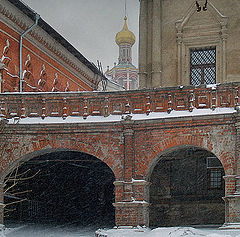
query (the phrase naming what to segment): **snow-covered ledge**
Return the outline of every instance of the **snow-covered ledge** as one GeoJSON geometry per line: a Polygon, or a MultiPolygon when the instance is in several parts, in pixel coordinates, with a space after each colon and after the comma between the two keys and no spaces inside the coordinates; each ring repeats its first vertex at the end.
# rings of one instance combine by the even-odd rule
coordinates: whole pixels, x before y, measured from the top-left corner
{"type": "MultiPolygon", "coordinates": [[[[108,117],[98,116],[89,116],[85,119],[80,116],[69,116],[63,119],[62,117],[52,117],[48,116],[43,119],[40,117],[32,117],[18,118],[14,118],[8,119],[8,124],[62,124],[85,123],[101,123],[118,122],[123,121],[125,117],[121,115],[109,115],[108,117]]],[[[209,109],[198,109],[194,108],[192,112],[188,111],[177,111],[173,110],[171,113],[163,112],[152,112],[148,114],[130,114],[127,116],[131,116],[131,121],[136,121],[156,119],[167,119],[172,118],[189,117],[200,116],[219,115],[232,114],[236,113],[235,108],[216,108],[215,110],[209,109]]]]}
{"type": "Polygon", "coordinates": [[[240,223],[224,223],[223,226],[222,226],[218,229],[223,229],[221,230],[228,229],[239,229],[240,231],[240,223]]]}

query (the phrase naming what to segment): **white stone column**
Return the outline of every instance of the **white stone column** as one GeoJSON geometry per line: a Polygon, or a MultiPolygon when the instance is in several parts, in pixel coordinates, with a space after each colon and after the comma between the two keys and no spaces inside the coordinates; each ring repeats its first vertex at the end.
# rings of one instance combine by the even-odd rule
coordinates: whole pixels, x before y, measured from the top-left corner
{"type": "Polygon", "coordinates": [[[153,9],[152,28],[153,28],[152,33],[153,31],[152,40],[152,86],[153,88],[162,86],[162,76],[161,78],[162,70],[162,38],[161,40],[162,34],[162,29],[161,31],[162,25],[162,1],[160,0],[153,0],[153,9]]]}
{"type": "Polygon", "coordinates": [[[153,0],[148,0],[147,19],[148,19],[147,28],[147,84],[147,88],[152,88],[152,45],[153,27],[153,0]]]}
{"type": "Polygon", "coordinates": [[[222,23],[221,35],[222,45],[222,76],[220,78],[220,83],[223,83],[227,81],[227,60],[226,56],[227,46],[227,36],[228,38],[226,23],[222,23]]]}
{"type": "Polygon", "coordinates": [[[147,86],[147,39],[148,31],[147,27],[148,19],[147,20],[148,14],[148,0],[141,0],[140,4],[140,8],[139,27],[139,88],[146,88],[147,86]]]}

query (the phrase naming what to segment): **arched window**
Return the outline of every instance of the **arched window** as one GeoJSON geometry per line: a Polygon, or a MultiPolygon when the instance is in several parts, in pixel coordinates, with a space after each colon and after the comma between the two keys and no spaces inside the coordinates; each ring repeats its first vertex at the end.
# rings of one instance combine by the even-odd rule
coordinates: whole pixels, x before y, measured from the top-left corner
{"type": "Polygon", "coordinates": [[[118,84],[121,84],[119,85],[124,86],[123,83],[123,78],[119,78],[118,80],[118,84]]]}
{"type": "Polygon", "coordinates": [[[130,89],[134,90],[137,89],[137,82],[135,78],[131,78],[131,84],[130,89]]]}

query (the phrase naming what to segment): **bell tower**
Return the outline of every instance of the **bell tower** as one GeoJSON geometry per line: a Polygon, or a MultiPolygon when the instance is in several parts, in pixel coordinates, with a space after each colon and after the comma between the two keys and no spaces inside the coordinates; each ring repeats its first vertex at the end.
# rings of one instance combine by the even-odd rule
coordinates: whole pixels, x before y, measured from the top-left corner
{"type": "Polygon", "coordinates": [[[116,34],[115,40],[117,44],[119,47],[119,59],[118,57],[119,64],[126,63],[132,63],[132,46],[134,45],[136,38],[135,40],[135,35],[130,31],[129,30],[127,24],[127,18],[125,15],[124,20],[124,25],[122,30],[116,34]]]}
{"type": "Polygon", "coordinates": [[[121,90],[134,90],[138,88],[138,71],[136,67],[132,64],[132,46],[135,44],[136,38],[133,32],[132,32],[128,29],[127,22],[126,12],[125,11],[124,24],[122,30],[116,34],[115,39],[115,41],[119,48],[119,51],[118,64],[114,63],[114,67],[113,68],[109,70],[109,66],[105,74],[107,78],[121,86],[121,90]]]}

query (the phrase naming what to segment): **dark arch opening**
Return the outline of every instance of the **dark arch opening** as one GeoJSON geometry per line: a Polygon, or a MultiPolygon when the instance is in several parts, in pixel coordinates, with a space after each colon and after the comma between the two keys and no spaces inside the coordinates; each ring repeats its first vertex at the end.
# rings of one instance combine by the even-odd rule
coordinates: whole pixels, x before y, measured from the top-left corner
{"type": "Polygon", "coordinates": [[[219,225],[224,223],[225,209],[224,200],[223,202],[225,184],[223,179],[224,171],[222,164],[216,156],[210,152],[201,148],[193,147],[186,147],[176,149],[162,155],[154,168],[150,178],[151,185],[150,188],[150,225],[154,227],[157,226],[178,226],[201,225],[208,225],[210,224],[219,225]]]}
{"type": "Polygon", "coordinates": [[[5,179],[4,202],[6,206],[5,210],[4,219],[6,224],[13,222],[23,222],[51,224],[75,224],[84,226],[89,225],[96,225],[101,227],[114,225],[115,221],[115,216],[113,204],[114,202],[114,187],[113,183],[115,179],[114,173],[105,163],[93,156],[85,153],[70,151],[60,151],[41,155],[25,162],[11,172],[5,179]]]}

